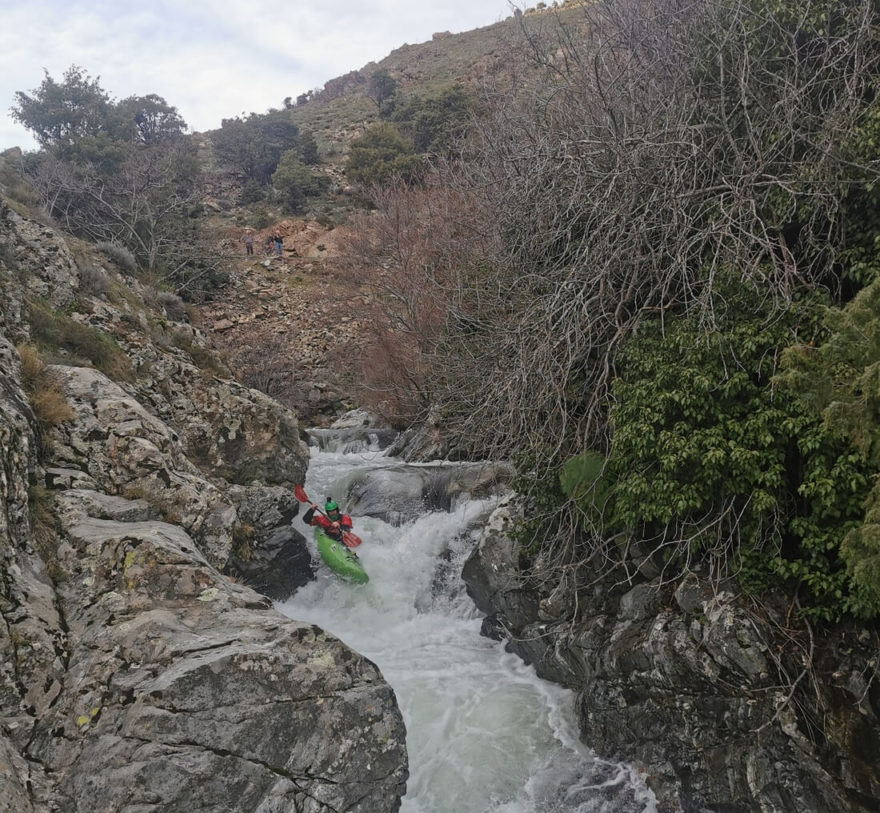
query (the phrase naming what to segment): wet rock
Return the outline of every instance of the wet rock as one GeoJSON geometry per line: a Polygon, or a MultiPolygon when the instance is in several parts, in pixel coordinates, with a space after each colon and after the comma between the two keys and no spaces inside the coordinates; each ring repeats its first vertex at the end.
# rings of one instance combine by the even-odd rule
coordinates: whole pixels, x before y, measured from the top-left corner
{"type": "MultiPolygon", "coordinates": [[[[462,575],[479,609],[488,614],[487,633],[505,632],[508,647],[534,666],[541,676],[572,688],[576,693],[582,740],[602,756],[643,764],[646,780],[658,796],[658,810],[757,810],[784,813],[803,810],[868,811],[880,796],[880,721],[874,709],[863,706],[865,683],[848,679],[840,661],[858,663],[858,673],[877,675],[876,653],[869,640],[860,643],[849,634],[816,642],[812,658],[806,663],[807,641],[795,642],[769,607],[761,617],[739,602],[735,592],[691,574],[673,588],[656,580],[628,583],[644,560],[635,562],[628,578],[591,579],[583,573],[584,587],[575,593],[571,584],[548,578],[549,591],[520,571],[518,549],[501,517],[484,532],[462,575]],[[822,737],[816,738],[816,713],[822,708],[822,737]],[[798,695],[795,682],[808,682],[798,695]],[[576,597],[578,615],[570,618],[576,597]]],[[[529,561],[532,574],[541,562],[529,561]]]]}

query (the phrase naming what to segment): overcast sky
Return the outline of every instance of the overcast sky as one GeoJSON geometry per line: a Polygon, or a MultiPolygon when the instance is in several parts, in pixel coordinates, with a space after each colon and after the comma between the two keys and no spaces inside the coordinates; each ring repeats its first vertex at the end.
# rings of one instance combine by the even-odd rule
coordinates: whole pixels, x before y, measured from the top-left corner
{"type": "Polygon", "coordinates": [[[32,150],[36,145],[28,133],[8,116],[16,91],[32,92],[44,80],[43,68],[58,81],[72,63],[84,68],[115,99],[155,93],[177,108],[194,132],[218,128],[222,119],[249,112],[263,112],[343,74],[383,58],[400,45],[427,42],[436,31],[462,32],[489,25],[512,14],[510,0],[210,0],[0,0],[0,150],[16,145],[32,150]]]}

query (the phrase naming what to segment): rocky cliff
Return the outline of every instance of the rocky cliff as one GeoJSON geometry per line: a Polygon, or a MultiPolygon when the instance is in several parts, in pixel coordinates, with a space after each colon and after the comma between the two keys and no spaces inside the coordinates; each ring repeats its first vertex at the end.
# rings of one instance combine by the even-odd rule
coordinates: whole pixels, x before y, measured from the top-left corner
{"type": "Polygon", "coordinates": [[[513,500],[497,510],[463,572],[469,592],[488,617],[485,632],[509,639],[509,647],[535,666],[541,676],[571,687],[577,694],[582,739],[602,756],[640,763],[663,811],[691,813],[814,813],[874,811],[880,808],[880,692],[877,631],[842,627],[812,630],[794,621],[791,607],[754,606],[700,574],[692,574],[675,585],[663,585],[649,561],[634,562],[631,572],[614,579],[591,580],[589,562],[571,568],[569,577],[542,588],[540,562],[532,562],[528,573],[520,568],[520,551],[509,530],[519,510],[513,500]]]}
{"type": "Polygon", "coordinates": [[[318,628],[290,621],[274,611],[266,594],[282,597],[310,576],[308,552],[289,522],[299,509],[288,488],[303,477],[308,460],[295,415],[268,397],[228,379],[176,302],[121,272],[111,261],[0,204],[0,703],[0,811],[144,810],[387,811],[398,809],[407,776],[404,725],[392,692],[375,666],[318,628]]]}

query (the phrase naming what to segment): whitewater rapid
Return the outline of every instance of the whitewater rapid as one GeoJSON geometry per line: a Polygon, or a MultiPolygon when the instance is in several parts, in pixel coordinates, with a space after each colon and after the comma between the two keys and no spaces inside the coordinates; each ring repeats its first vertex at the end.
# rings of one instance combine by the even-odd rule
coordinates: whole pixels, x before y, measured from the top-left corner
{"type": "MultiPolygon", "coordinates": [[[[401,809],[405,813],[656,813],[653,798],[633,768],[597,759],[576,737],[572,692],[538,678],[533,669],[505,650],[503,644],[480,636],[481,616],[467,596],[460,578],[461,567],[494,503],[493,499],[464,501],[447,512],[422,512],[398,527],[370,517],[353,516],[356,532],[364,540],[358,552],[371,581],[363,586],[343,583],[321,563],[312,545],[318,578],[277,607],[294,620],[315,623],[376,663],[395,692],[406,724],[410,777],[401,809]]],[[[377,453],[344,454],[313,449],[305,491],[318,503],[331,495],[346,508],[347,487],[360,472],[401,463],[377,453]]],[[[311,544],[311,534],[300,526],[311,544]]]]}

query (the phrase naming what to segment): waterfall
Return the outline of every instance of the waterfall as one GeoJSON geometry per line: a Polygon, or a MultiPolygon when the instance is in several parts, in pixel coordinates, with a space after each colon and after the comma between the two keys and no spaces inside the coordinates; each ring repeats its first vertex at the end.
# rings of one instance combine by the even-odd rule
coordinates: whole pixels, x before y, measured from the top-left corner
{"type": "MultiPolygon", "coordinates": [[[[377,664],[396,694],[407,728],[410,776],[401,811],[411,813],[656,813],[653,797],[632,767],[599,759],[577,740],[572,692],[543,680],[499,642],[480,636],[481,617],[465,593],[460,577],[461,565],[474,544],[481,525],[497,502],[498,496],[467,497],[447,501],[446,510],[428,510],[412,503],[391,517],[359,515],[353,493],[366,494],[392,470],[397,481],[409,471],[416,490],[440,465],[406,465],[364,445],[345,453],[322,437],[321,447],[313,447],[305,490],[316,503],[331,495],[354,520],[354,530],[364,541],[358,552],[371,581],[357,586],[342,582],[320,562],[316,579],[278,607],[292,619],[317,624],[377,664]]],[[[344,437],[345,448],[352,449],[352,438],[344,437]]]]}

